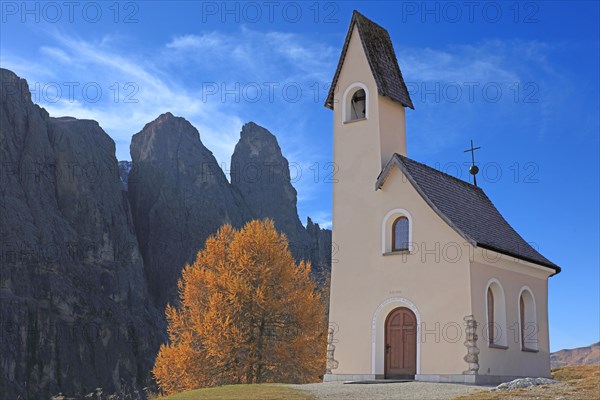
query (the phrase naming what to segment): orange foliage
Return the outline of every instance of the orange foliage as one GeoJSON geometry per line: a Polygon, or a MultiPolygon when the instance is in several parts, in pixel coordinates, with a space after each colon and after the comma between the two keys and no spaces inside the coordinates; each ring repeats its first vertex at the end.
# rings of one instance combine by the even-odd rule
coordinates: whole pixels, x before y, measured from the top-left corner
{"type": "Polygon", "coordinates": [[[239,383],[286,382],[303,383],[317,380],[323,372],[325,361],[326,327],[323,301],[310,274],[310,264],[302,262],[297,266],[289,250],[286,237],[277,233],[271,220],[249,222],[239,231],[228,225],[223,226],[216,235],[209,238],[204,249],[199,252],[193,265],[186,266],[179,282],[179,307],[168,306],[166,311],[170,343],[161,346],[153,371],[155,378],[166,394],[209,386],[239,383]]]}

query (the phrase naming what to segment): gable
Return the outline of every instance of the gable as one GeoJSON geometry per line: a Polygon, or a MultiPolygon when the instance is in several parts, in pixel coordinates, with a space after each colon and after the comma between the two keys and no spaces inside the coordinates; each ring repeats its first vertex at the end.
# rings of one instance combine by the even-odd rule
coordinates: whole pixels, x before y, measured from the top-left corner
{"type": "Polygon", "coordinates": [[[398,167],[432,209],[450,226],[472,245],[488,249],[553,269],[558,274],[561,269],[542,255],[521,237],[502,216],[490,200],[480,188],[403,156],[395,154],[383,170],[377,180],[376,185],[376,190],[381,188],[393,168],[398,167]]]}
{"type": "MultiPolygon", "coordinates": [[[[382,212],[394,209],[403,209],[402,214],[407,215],[413,230],[412,241],[419,246],[424,246],[429,249],[434,248],[439,244],[459,243],[462,247],[466,242],[461,234],[454,229],[440,214],[433,209],[430,204],[422,195],[418,188],[413,185],[407,175],[399,168],[392,168],[389,173],[389,181],[381,188],[378,203],[382,212]]],[[[428,260],[427,250],[421,256],[428,260]]],[[[387,231],[391,232],[391,225],[387,231]]]]}

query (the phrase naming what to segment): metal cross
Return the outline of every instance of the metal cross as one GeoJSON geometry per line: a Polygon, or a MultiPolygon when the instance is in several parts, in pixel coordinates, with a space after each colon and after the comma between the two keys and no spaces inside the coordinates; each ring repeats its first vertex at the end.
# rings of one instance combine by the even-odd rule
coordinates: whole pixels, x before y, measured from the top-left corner
{"type": "Polygon", "coordinates": [[[469,171],[473,176],[473,182],[474,186],[477,186],[476,179],[476,174],[477,174],[479,170],[477,166],[475,165],[474,154],[475,150],[480,149],[482,148],[480,147],[473,147],[473,140],[471,140],[471,148],[463,151],[466,153],[467,152],[471,152],[472,158],[472,165],[469,170],[469,171]]]}

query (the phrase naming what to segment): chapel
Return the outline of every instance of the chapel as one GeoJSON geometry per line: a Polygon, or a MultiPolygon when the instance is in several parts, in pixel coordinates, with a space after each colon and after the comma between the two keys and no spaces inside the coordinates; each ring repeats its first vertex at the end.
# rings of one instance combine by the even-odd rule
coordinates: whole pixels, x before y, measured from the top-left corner
{"type": "Polygon", "coordinates": [[[325,106],[334,112],[334,161],[338,168],[333,186],[333,240],[336,250],[332,256],[327,372],[323,380],[412,379],[426,381],[492,384],[520,377],[550,377],[548,318],[548,278],[560,272],[560,268],[537,251],[512,228],[480,187],[441,172],[407,157],[405,112],[414,107],[401,72],[389,34],[384,28],[354,10],[325,106]]]}

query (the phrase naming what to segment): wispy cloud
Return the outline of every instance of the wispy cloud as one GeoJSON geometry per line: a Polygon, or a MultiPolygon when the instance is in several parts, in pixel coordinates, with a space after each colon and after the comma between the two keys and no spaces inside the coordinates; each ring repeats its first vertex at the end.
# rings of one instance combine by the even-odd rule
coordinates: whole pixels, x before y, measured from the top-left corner
{"type": "Polygon", "coordinates": [[[193,50],[216,50],[221,49],[226,45],[224,44],[230,45],[231,43],[226,36],[213,31],[209,33],[201,35],[188,34],[176,37],[170,42],[166,44],[166,48],[186,51],[193,50]]]}
{"type": "Polygon", "coordinates": [[[186,85],[161,67],[160,60],[151,60],[143,56],[134,56],[114,47],[114,40],[104,37],[94,42],[53,32],[54,45],[40,48],[40,56],[36,61],[29,61],[29,68],[21,70],[22,63],[18,58],[3,54],[2,64],[28,79],[34,100],[40,103],[54,116],[68,115],[80,118],[97,120],[116,142],[118,158],[129,158],[128,149],[131,136],[159,115],[167,111],[185,117],[200,129],[203,142],[214,152],[219,161],[227,161],[235,143],[232,136],[241,125],[241,120],[233,113],[227,111],[223,105],[204,102],[197,93],[189,90],[186,85]],[[220,121],[216,130],[210,122],[216,119],[220,121]],[[222,129],[231,129],[229,134],[222,129]],[[62,93],[56,95],[56,88],[62,93]]]}
{"type": "MultiPolygon", "coordinates": [[[[334,54],[333,49],[311,41],[300,35],[277,32],[259,32],[242,27],[239,31],[226,34],[217,31],[177,36],[160,47],[134,53],[121,44],[129,39],[107,35],[90,40],[52,30],[48,31],[49,44],[39,48],[39,56],[34,60],[22,60],[4,50],[1,60],[3,66],[11,69],[27,79],[35,91],[34,98],[54,116],[68,115],[80,118],[96,119],[117,143],[118,158],[128,158],[128,144],[132,134],[137,132],[147,123],[166,111],[185,117],[199,129],[203,143],[213,152],[220,163],[227,166],[245,116],[262,109],[252,102],[246,101],[244,82],[275,82],[279,87],[289,81],[301,81],[305,90],[311,80],[322,82],[326,77],[328,57],[334,54]],[[202,94],[207,82],[215,85],[219,92],[233,88],[239,93],[226,97],[218,93],[210,97],[202,94]],[[63,92],[61,96],[55,96],[57,84],[63,92]],[[101,90],[101,96],[96,100],[96,91],[101,90]]],[[[264,87],[264,98],[269,94],[264,87]]],[[[289,109],[290,104],[281,104],[289,109]]]]}
{"type": "Polygon", "coordinates": [[[201,34],[188,34],[175,37],[166,45],[168,59],[180,61],[184,60],[198,64],[210,70],[211,66],[223,72],[224,66],[228,73],[228,79],[273,81],[294,80],[303,80],[311,79],[323,82],[331,78],[329,69],[330,61],[337,56],[338,49],[324,44],[316,40],[310,40],[302,35],[275,31],[267,32],[255,31],[242,26],[238,31],[231,33],[209,32],[201,34]]]}
{"type": "Polygon", "coordinates": [[[474,44],[461,44],[451,45],[442,49],[405,47],[398,49],[398,57],[402,68],[409,81],[465,82],[469,81],[490,82],[518,82],[528,77],[532,70],[537,71],[541,68],[550,74],[557,75],[547,57],[554,47],[550,44],[537,41],[510,40],[512,41],[488,40],[474,44]]]}
{"type": "Polygon", "coordinates": [[[65,64],[72,63],[72,60],[63,50],[58,48],[44,46],[40,48],[40,52],[46,56],[50,58],[52,58],[60,62],[65,64]]]}

